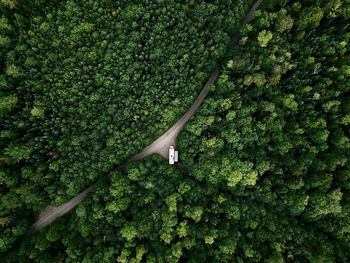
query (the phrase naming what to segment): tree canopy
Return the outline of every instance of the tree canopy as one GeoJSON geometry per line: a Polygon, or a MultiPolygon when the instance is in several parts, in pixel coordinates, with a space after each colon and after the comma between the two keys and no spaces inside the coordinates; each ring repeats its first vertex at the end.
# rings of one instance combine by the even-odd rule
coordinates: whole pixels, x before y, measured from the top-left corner
{"type": "Polygon", "coordinates": [[[172,0],[132,1],[87,0],[23,1],[1,1],[0,40],[0,252],[5,262],[276,262],[348,262],[350,258],[350,143],[349,139],[350,109],[349,2],[340,0],[264,1],[261,9],[255,12],[252,21],[240,30],[240,39],[232,49],[227,49],[243,18],[254,2],[239,0],[189,1],[172,0]],[[177,141],[181,163],[174,167],[156,155],[136,162],[125,162],[166,131],[189,108],[212,71],[221,64],[220,76],[202,106],[185,126],[177,141]],[[97,189],[72,211],[37,233],[25,234],[42,209],[48,205],[61,205],[93,182],[97,182],[97,189]]]}

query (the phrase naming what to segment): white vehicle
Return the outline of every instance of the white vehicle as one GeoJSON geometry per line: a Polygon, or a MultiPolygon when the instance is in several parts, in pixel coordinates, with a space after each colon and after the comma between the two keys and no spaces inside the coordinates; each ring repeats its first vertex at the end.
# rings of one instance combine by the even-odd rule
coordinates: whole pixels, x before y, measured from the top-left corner
{"type": "Polygon", "coordinates": [[[169,164],[174,165],[175,162],[178,162],[178,151],[175,151],[174,146],[170,146],[169,151],[169,164]]]}

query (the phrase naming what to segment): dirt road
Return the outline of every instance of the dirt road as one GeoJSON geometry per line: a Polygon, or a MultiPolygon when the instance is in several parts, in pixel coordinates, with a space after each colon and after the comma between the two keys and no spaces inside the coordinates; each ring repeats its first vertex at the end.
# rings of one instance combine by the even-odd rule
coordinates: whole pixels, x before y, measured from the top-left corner
{"type": "Polygon", "coordinates": [[[60,206],[49,206],[44,209],[39,216],[39,218],[37,222],[31,226],[30,230],[28,231],[31,233],[35,232],[48,225],[58,218],[62,216],[70,211],[76,206],[92,191],[96,188],[96,183],[86,189],[78,195],[69,201],[64,204],[60,206]]]}
{"type": "MultiPolygon", "coordinates": [[[[206,97],[208,93],[210,85],[215,82],[220,72],[220,66],[218,66],[212,74],[199,95],[187,112],[166,132],[155,141],[139,153],[132,157],[130,161],[140,160],[152,154],[158,154],[167,159],[168,159],[168,150],[170,146],[176,144],[176,139],[183,127],[201,105],[206,97]]],[[[49,206],[40,214],[37,222],[33,224],[29,232],[33,233],[39,230],[70,211],[75,207],[92,191],[96,188],[96,183],[95,183],[63,205],[57,207],[49,206]]],[[[245,26],[251,19],[254,13],[259,7],[263,0],[258,0],[252,7],[244,19],[241,25],[241,28],[245,26]]],[[[231,49],[238,40],[240,36],[238,32],[232,39],[229,45],[231,49]]]]}

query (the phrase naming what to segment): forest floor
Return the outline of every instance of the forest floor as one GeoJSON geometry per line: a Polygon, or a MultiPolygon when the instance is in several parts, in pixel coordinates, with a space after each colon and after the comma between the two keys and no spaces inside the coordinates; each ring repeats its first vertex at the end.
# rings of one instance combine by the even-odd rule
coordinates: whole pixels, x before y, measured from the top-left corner
{"type": "MultiPolygon", "coordinates": [[[[150,145],[145,148],[139,153],[132,157],[129,161],[133,161],[140,160],[152,154],[160,154],[163,158],[168,159],[168,150],[171,145],[176,145],[176,139],[183,127],[194,114],[203,102],[208,94],[210,85],[214,84],[220,72],[220,66],[218,66],[212,74],[204,86],[200,94],[186,113],[167,131],[150,145]]],[[[35,232],[48,225],[58,218],[69,212],[76,206],[92,191],[96,188],[96,182],[82,192],[64,204],[57,206],[53,206],[51,205],[47,207],[40,213],[39,218],[32,226],[29,232],[35,232]]],[[[242,28],[251,20],[254,13],[263,1],[264,0],[257,0],[244,19],[240,28],[242,28]]],[[[240,36],[240,32],[238,32],[232,37],[229,47],[231,49],[238,40],[240,36]]]]}

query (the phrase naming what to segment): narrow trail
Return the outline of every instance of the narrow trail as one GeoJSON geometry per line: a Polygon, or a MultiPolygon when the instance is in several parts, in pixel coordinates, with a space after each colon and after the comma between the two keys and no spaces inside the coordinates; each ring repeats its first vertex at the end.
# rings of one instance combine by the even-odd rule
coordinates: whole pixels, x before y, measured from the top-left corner
{"type": "Polygon", "coordinates": [[[40,213],[39,218],[31,227],[29,231],[31,233],[33,233],[50,224],[57,219],[57,218],[62,216],[70,211],[76,206],[91,192],[96,188],[97,184],[95,182],[94,184],[90,186],[78,195],[69,201],[64,204],[60,206],[51,206],[51,205],[47,207],[40,213]]]}
{"type": "MultiPolygon", "coordinates": [[[[167,131],[151,144],[146,147],[142,151],[131,158],[128,162],[140,160],[152,154],[160,154],[163,158],[168,159],[168,150],[171,145],[176,145],[176,138],[184,126],[193,115],[203,102],[208,94],[210,85],[215,83],[221,70],[221,66],[218,66],[207,81],[199,95],[187,112],[167,131]]],[[[97,183],[95,183],[64,204],[59,206],[49,206],[44,209],[39,216],[37,222],[32,225],[28,232],[33,233],[48,225],[74,208],[91,192],[97,187],[97,183]]],[[[264,0],[257,0],[248,13],[242,22],[240,28],[243,28],[246,24],[250,22],[254,13],[264,0]]],[[[240,33],[238,32],[232,38],[228,47],[229,50],[236,44],[240,37],[240,33]]]]}

